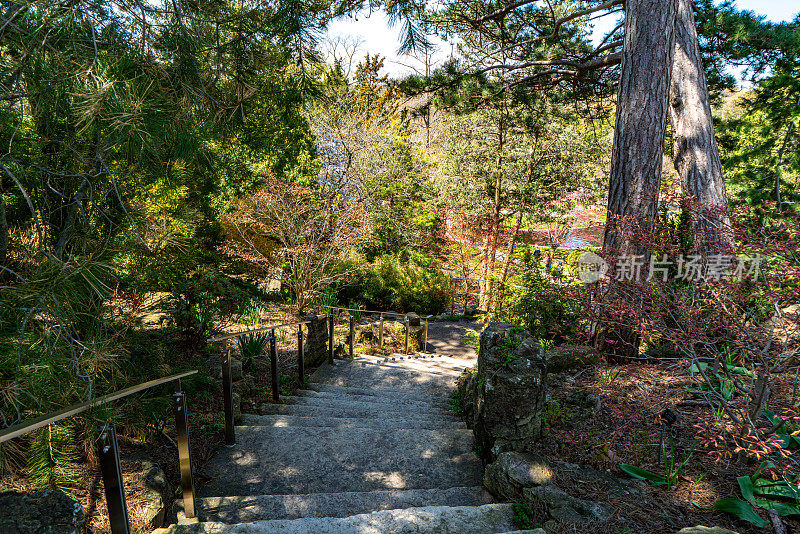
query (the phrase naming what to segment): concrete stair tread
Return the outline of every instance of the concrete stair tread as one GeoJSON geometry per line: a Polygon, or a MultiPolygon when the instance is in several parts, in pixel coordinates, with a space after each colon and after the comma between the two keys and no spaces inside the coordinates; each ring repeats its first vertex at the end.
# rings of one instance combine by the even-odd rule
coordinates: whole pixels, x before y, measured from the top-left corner
{"type": "Polygon", "coordinates": [[[415,362],[412,360],[406,360],[386,361],[382,359],[363,357],[359,358],[340,360],[335,363],[335,365],[360,365],[361,367],[370,366],[377,366],[381,368],[390,368],[424,376],[458,377],[462,373],[462,368],[456,369],[438,366],[429,362],[415,362]]]}
{"type": "Polygon", "coordinates": [[[280,403],[291,406],[316,406],[332,408],[342,408],[347,409],[351,408],[377,410],[388,415],[398,416],[409,415],[415,415],[458,417],[443,405],[437,407],[429,405],[409,404],[399,402],[385,402],[347,398],[292,396],[283,396],[280,403]]]}
{"type": "Polygon", "coordinates": [[[471,364],[463,360],[459,360],[439,355],[422,357],[411,355],[385,356],[379,355],[361,354],[354,358],[355,361],[362,360],[374,361],[392,364],[408,364],[418,366],[426,366],[434,370],[439,369],[461,371],[471,366],[471,364]]]}
{"type": "Polygon", "coordinates": [[[296,390],[295,395],[299,397],[319,399],[327,399],[340,401],[343,400],[365,402],[376,404],[400,405],[412,407],[416,407],[421,409],[448,410],[448,402],[442,399],[431,399],[424,401],[417,398],[408,398],[401,395],[390,397],[359,395],[326,391],[316,391],[310,390],[296,390]]]}
{"type": "Polygon", "coordinates": [[[412,391],[404,390],[382,389],[368,389],[359,387],[341,386],[319,382],[308,382],[307,388],[314,391],[331,393],[339,395],[358,397],[374,397],[388,400],[398,398],[412,400],[418,400],[422,402],[437,402],[439,399],[423,393],[419,394],[412,391]]]}
{"type": "Polygon", "coordinates": [[[413,371],[395,366],[372,364],[353,360],[333,365],[326,364],[317,369],[310,379],[314,382],[330,384],[338,386],[365,387],[379,391],[386,390],[407,392],[416,395],[426,395],[432,398],[442,398],[447,399],[456,386],[458,374],[448,374],[413,371]]]}
{"type": "Polygon", "coordinates": [[[286,404],[266,404],[261,406],[261,412],[265,415],[278,415],[349,418],[383,418],[387,417],[393,419],[401,416],[410,420],[417,420],[445,422],[454,422],[458,421],[454,414],[425,412],[416,414],[413,410],[401,411],[395,410],[391,411],[374,406],[364,406],[355,404],[338,406],[332,405],[286,404]]]}
{"type": "Polygon", "coordinates": [[[424,489],[479,485],[482,478],[480,459],[473,453],[473,439],[471,431],[460,429],[427,430],[417,428],[388,430],[376,428],[274,427],[236,427],[237,444],[223,450],[205,466],[204,472],[212,480],[199,492],[204,496],[249,495],[385,490],[396,489],[424,489]]]}
{"type": "Polygon", "coordinates": [[[445,533],[472,534],[500,534],[514,531],[512,504],[488,504],[480,506],[440,506],[418,507],[382,511],[339,518],[309,518],[286,520],[274,520],[258,521],[233,525],[222,523],[203,523],[176,525],[153,532],[160,534],[377,534],[441,534],[445,533]]]}
{"type": "Polygon", "coordinates": [[[293,427],[324,427],[347,428],[378,428],[386,430],[419,428],[426,429],[467,428],[463,421],[444,421],[437,419],[428,419],[401,417],[389,418],[385,417],[375,418],[354,418],[318,416],[268,415],[243,414],[241,426],[293,427]]]}
{"type": "Polygon", "coordinates": [[[384,510],[431,506],[478,506],[494,502],[490,495],[480,486],[438,489],[396,490],[359,492],[321,493],[287,495],[272,495],[209,497],[195,499],[199,518],[203,521],[230,523],[237,523],[277,519],[294,519],[306,517],[344,517],[384,510]]]}

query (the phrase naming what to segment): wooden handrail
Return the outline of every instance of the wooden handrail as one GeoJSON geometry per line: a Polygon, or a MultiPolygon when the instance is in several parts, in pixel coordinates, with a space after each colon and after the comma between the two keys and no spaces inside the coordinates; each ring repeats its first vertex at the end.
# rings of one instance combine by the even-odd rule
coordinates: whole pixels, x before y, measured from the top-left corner
{"type": "MultiPolygon", "coordinates": [[[[323,305],[323,307],[339,310],[350,311],[354,311],[369,314],[380,314],[401,317],[405,317],[410,313],[414,313],[416,312],[403,313],[387,311],[367,310],[363,309],[349,308],[337,306],[323,305]]],[[[433,317],[433,315],[429,315],[425,316],[419,316],[423,319],[433,317]]]]}
{"type": "Polygon", "coordinates": [[[0,443],[16,438],[37,429],[87,411],[93,407],[102,405],[154,387],[196,374],[198,370],[193,370],[162,378],[149,381],[82,403],[70,406],[54,412],[9,427],[0,431],[0,443]]]}
{"type": "Polygon", "coordinates": [[[296,322],[279,324],[279,325],[266,326],[248,330],[218,336],[207,339],[208,343],[218,342],[241,336],[248,334],[279,329],[299,325],[310,324],[310,321],[298,321],[296,322]]]}

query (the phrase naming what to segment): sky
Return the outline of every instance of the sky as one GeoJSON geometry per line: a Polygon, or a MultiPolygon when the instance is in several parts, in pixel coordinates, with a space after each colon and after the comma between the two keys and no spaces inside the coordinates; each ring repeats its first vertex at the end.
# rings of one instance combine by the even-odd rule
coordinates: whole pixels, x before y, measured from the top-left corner
{"type": "MultiPolygon", "coordinates": [[[[381,11],[371,13],[364,12],[355,17],[344,17],[330,24],[326,35],[331,39],[339,39],[358,44],[358,52],[355,57],[357,63],[368,51],[371,55],[377,53],[385,58],[385,72],[394,77],[406,75],[415,71],[424,72],[424,61],[406,56],[398,55],[397,51],[400,45],[400,27],[390,28],[387,16],[381,11]]],[[[739,8],[766,15],[769,20],[776,22],[792,20],[800,10],[800,2],[796,0],[739,0],[735,3],[739,8]]],[[[431,55],[433,65],[443,62],[451,55],[452,44],[435,39],[435,47],[431,55]]],[[[616,25],[617,19],[612,15],[598,20],[595,29],[596,41],[616,25]]]]}

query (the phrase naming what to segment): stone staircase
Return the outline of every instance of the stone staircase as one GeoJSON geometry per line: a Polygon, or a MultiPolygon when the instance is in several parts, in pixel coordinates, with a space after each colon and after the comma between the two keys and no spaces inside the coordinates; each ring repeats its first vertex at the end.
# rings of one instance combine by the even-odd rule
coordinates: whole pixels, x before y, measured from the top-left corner
{"type": "Polygon", "coordinates": [[[388,358],[367,356],[324,365],[313,374],[307,388],[271,407],[266,415],[245,415],[241,426],[236,427],[237,444],[222,451],[203,470],[210,480],[201,490],[197,502],[199,522],[178,524],[155,531],[160,534],[261,534],[380,534],[433,533],[486,534],[515,532],[511,504],[497,504],[482,488],[482,465],[473,451],[473,435],[447,406],[460,371],[470,364],[467,360],[438,356],[388,358]]]}

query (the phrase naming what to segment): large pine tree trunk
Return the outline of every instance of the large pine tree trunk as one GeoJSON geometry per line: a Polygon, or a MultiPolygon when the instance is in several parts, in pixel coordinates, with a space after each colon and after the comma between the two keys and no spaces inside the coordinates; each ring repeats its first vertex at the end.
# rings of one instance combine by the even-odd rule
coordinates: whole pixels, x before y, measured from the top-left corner
{"type": "MultiPolygon", "coordinates": [[[[2,194],[2,190],[0,190],[0,265],[5,265],[9,240],[9,229],[6,216],[5,205],[2,194]]],[[[0,279],[3,277],[0,274],[0,279]]]]}
{"type": "MultiPolygon", "coordinates": [[[[634,254],[647,254],[632,239],[626,223],[633,219],[645,227],[654,220],[657,212],[669,102],[669,95],[675,45],[674,34],[677,0],[626,0],[625,32],[619,88],[603,251],[612,262],[621,255],[634,254]]],[[[621,356],[636,356],[638,352],[638,338],[630,328],[620,325],[606,327],[599,338],[601,348],[605,352],[621,356]]],[[[610,298],[636,299],[635,294],[627,293],[623,283],[612,280],[606,296],[610,298]]]]}
{"type": "Polygon", "coordinates": [[[618,98],[607,211],[608,218],[604,238],[604,252],[619,254],[644,252],[631,249],[630,237],[620,226],[620,218],[633,217],[653,221],[658,207],[657,198],[661,183],[662,163],[674,49],[674,31],[677,0],[627,0],[626,5],[625,34],[618,98]]]}
{"type": "Polygon", "coordinates": [[[707,254],[729,254],[733,249],[729,218],[727,214],[728,202],[717,144],[714,135],[714,128],[707,86],[698,44],[698,39],[691,0],[678,0],[675,31],[675,47],[670,98],[670,120],[672,125],[674,144],[675,167],[680,177],[683,193],[696,199],[698,212],[693,220],[697,251],[707,254]]]}

